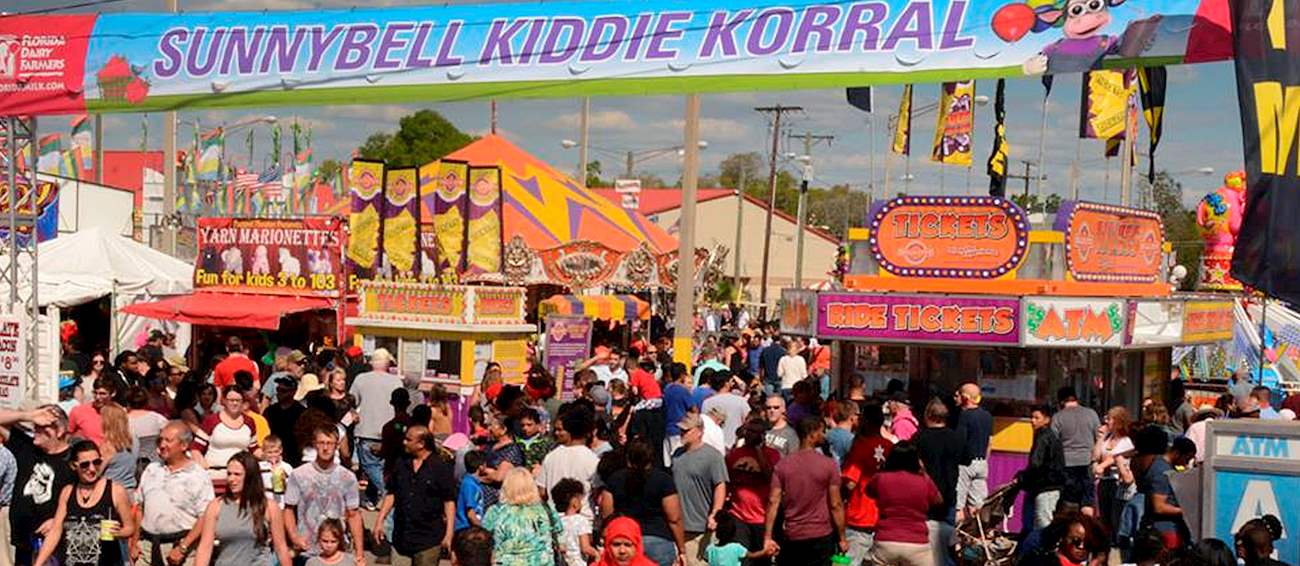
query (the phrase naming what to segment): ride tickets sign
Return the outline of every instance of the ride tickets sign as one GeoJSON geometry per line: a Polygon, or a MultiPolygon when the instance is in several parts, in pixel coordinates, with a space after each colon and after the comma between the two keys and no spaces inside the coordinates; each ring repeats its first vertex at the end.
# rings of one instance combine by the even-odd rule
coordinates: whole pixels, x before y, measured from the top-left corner
{"type": "Polygon", "coordinates": [[[1088,202],[1066,201],[1058,211],[1055,228],[1065,233],[1066,263],[1070,275],[1077,281],[1120,283],[1154,283],[1160,278],[1163,255],[1164,233],[1161,219],[1157,212],[1088,202]]]}
{"type": "Polygon", "coordinates": [[[1113,300],[1073,298],[1028,298],[1024,299],[1023,325],[1025,346],[1109,348],[1118,348],[1124,345],[1126,325],[1127,306],[1125,300],[1113,300]]]}
{"type": "Polygon", "coordinates": [[[905,197],[894,198],[874,209],[871,216],[869,245],[874,258],[883,269],[894,275],[905,277],[937,277],[990,279],[1005,275],[1023,260],[1028,242],[1028,228],[1023,211],[1010,200],[994,197],[905,197]]]}
{"type": "Polygon", "coordinates": [[[338,297],[344,286],[342,263],[342,224],[335,218],[270,219],[247,219],[202,217],[198,219],[197,238],[198,251],[194,273],[194,289],[201,290],[287,295],[338,297]]]}
{"type": "Polygon", "coordinates": [[[443,3],[435,5],[288,11],[10,15],[0,18],[0,115],[155,111],[167,109],[431,102],[480,98],[666,94],[774,89],[840,88],[865,84],[951,81],[1079,72],[1122,62],[1127,65],[1223,60],[1232,54],[1224,0],[1111,0],[1076,16],[1034,0],[806,0],[785,4],[756,3],[749,0],[596,2],[443,3]],[[1085,17],[1086,21],[1067,26],[1063,20],[1085,17]]]}
{"type": "Polygon", "coordinates": [[[949,296],[839,293],[820,293],[817,302],[817,337],[879,342],[994,344],[1016,345],[1020,339],[1020,303],[1017,299],[949,296]]]}

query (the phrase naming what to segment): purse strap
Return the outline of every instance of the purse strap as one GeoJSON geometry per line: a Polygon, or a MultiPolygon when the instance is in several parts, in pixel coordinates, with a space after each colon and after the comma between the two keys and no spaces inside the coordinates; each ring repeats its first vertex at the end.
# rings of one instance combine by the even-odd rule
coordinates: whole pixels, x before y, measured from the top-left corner
{"type": "Polygon", "coordinates": [[[541,504],[546,514],[552,541],[552,548],[555,564],[555,566],[568,566],[565,552],[559,538],[559,533],[556,532],[554,517],[551,507],[548,503],[542,502],[541,504]]]}

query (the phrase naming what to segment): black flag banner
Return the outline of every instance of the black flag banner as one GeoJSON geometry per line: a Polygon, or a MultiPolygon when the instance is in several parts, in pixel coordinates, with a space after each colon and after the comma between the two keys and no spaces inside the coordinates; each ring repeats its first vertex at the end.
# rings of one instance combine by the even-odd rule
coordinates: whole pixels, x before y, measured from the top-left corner
{"type": "Polygon", "coordinates": [[[1300,303],[1300,227],[1295,220],[1300,217],[1300,161],[1297,157],[1300,145],[1297,134],[1300,129],[1300,0],[1231,0],[1231,8],[1236,74],[1242,124],[1244,154],[1247,176],[1247,201],[1244,216],[1232,261],[1231,275],[1247,285],[1292,303],[1300,303]]]}
{"type": "Polygon", "coordinates": [[[1009,146],[1006,136],[1005,113],[1005,79],[1000,78],[997,82],[994,105],[995,120],[994,125],[994,137],[993,148],[987,163],[987,171],[990,178],[990,184],[989,195],[997,197],[1005,197],[1006,169],[1009,150],[1009,146]]]}
{"type": "Polygon", "coordinates": [[[1167,81],[1167,71],[1165,67],[1139,68],[1138,73],[1140,98],[1142,103],[1144,117],[1150,132],[1149,140],[1148,183],[1154,183],[1155,175],[1155,155],[1156,149],[1162,135],[1167,81]]]}

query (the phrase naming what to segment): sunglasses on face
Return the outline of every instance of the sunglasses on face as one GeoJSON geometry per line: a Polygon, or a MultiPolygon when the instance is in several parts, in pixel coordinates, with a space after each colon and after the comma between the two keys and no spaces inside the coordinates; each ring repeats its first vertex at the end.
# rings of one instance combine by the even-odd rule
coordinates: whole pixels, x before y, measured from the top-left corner
{"type": "Polygon", "coordinates": [[[1071,547],[1078,549],[1085,549],[1086,542],[1083,538],[1075,537],[1068,537],[1063,540],[1063,544],[1066,546],[1071,547]]]}
{"type": "Polygon", "coordinates": [[[782,407],[778,406],[768,406],[764,409],[771,411],[775,411],[782,410],[782,407]]]}
{"type": "Polygon", "coordinates": [[[99,458],[93,459],[95,460],[77,462],[76,467],[81,470],[86,470],[93,469],[97,468],[103,464],[103,460],[99,458]]]}

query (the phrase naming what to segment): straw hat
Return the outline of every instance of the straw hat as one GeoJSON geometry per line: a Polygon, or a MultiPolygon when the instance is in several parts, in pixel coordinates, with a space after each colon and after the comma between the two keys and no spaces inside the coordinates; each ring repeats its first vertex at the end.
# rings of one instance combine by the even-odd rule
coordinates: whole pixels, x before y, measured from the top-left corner
{"type": "Polygon", "coordinates": [[[316,391],[321,390],[325,387],[320,381],[316,374],[306,373],[299,381],[297,390],[294,396],[295,400],[300,401],[304,399],[309,393],[316,391]]]}

